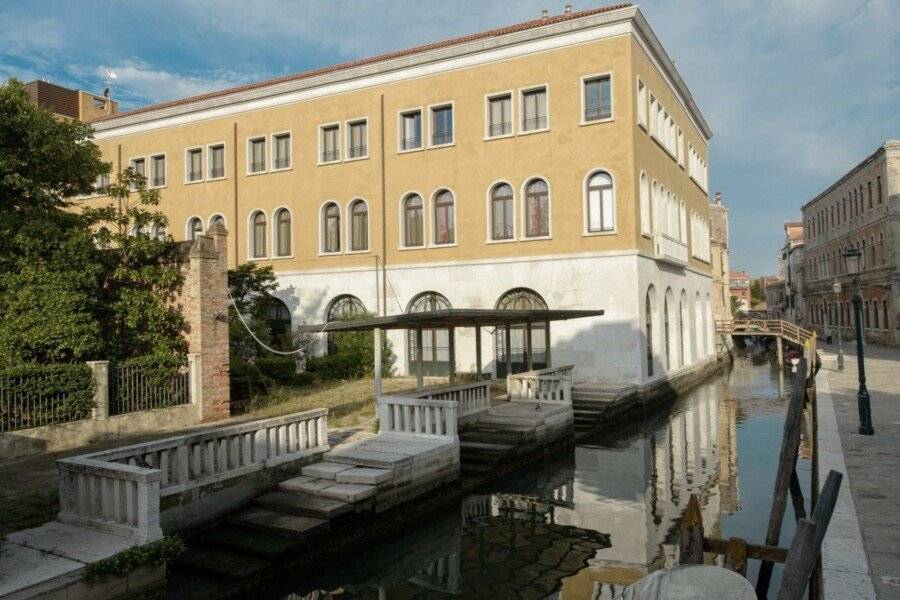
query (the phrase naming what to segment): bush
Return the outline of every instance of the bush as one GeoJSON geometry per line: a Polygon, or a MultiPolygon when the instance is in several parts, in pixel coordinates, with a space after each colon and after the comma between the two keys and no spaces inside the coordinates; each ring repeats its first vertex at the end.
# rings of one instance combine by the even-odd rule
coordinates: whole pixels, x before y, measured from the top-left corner
{"type": "Polygon", "coordinates": [[[254,364],[262,374],[281,384],[289,385],[293,383],[296,376],[296,362],[293,358],[285,356],[274,356],[270,357],[262,357],[255,359],[254,364]]]}
{"type": "Polygon", "coordinates": [[[184,542],[176,536],[168,536],[151,543],[126,549],[108,558],[88,564],[83,571],[82,578],[88,583],[92,584],[100,582],[116,577],[121,577],[139,568],[147,566],[159,566],[164,564],[183,553],[186,548],[184,542]]]}
{"type": "Polygon", "coordinates": [[[250,363],[242,359],[232,355],[230,363],[230,378],[249,382],[254,391],[263,393],[267,392],[269,387],[274,384],[274,380],[270,377],[264,374],[256,364],[250,363]]]}
{"type": "MultiPolygon", "coordinates": [[[[330,352],[323,356],[311,358],[307,360],[307,371],[315,375],[321,380],[338,379],[354,379],[374,375],[374,352],[373,335],[371,331],[360,331],[358,332],[341,332],[333,334],[333,346],[330,352]]],[[[389,377],[392,373],[395,357],[390,342],[385,340],[382,352],[382,374],[389,377]]]]}
{"type": "MultiPolygon", "coordinates": [[[[94,387],[92,370],[85,363],[53,364],[48,365],[26,364],[0,370],[0,379],[12,379],[4,383],[5,394],[19,401],[9,407],[11,411],[16,411],[16,406],[37,405],[39,399],[59,398],[59,402],[53,402],[51,406],[53,413],[49,418],[49,422],[64,422],[88,417],[94,405],[93,397],[94,387]]],[[[40,415],[12,413],[0,415],[0,419],[10,425],[10,430],[31,426],[40,415]]],[[[42,424],[47,424],[47,416],[44,414],[42,424]]]]}

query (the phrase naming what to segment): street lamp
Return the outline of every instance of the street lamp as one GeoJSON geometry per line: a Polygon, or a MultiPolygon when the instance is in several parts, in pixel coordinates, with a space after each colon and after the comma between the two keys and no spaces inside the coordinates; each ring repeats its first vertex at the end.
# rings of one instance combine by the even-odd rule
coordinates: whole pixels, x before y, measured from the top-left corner
{"type": "Polygon", "coordinates": [[[841,307],[840,296],[842,289],[841,283],[839,281],[835,280],[832,288],[835,295],[836,305],[837,341],[838,348],[837,357],[837,366],[839,371],[844,371],[844,356],[842,343],[843,313],[841,307]]]}
{"type": "Polygon", "coordinates": [[[842,253],[845,260],[847,272],[851,277],[853,285],[853,298],[854,316],[856,333],[859,387],[857,395],[859,418],[859,433],[863,435],[874,435],[874,430],[871,419],[870,398],[867,390],[864,366],[863,332],[861,310],[862,301],[858,284],[862,254],[858,248],[850,248],[842,253]]]}

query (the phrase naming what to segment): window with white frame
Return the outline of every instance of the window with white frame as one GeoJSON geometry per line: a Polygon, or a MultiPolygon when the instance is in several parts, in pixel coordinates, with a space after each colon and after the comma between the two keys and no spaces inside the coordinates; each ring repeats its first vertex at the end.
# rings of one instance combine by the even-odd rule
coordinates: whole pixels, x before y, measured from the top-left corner
{"type": "Polygon", "coordinates": [[[362,158],[368,156],[367,133],[367,122],[364,118],[363,120],[353,121],[348,124],[348,146],[347,153],[349,158],[362,158]]]}
{"type": "Polygon", "coordinates": [[[291,216],[290,211],[286,208],[282,208],[277,210],[274,216],[275,228],[275,243],[276,255],[280,257],[290,256],[292,251],[291,226],[291,216]]]}
{"type": "Polygon", "coordinates": [[[186,181],[189,182],[203,181],[203,152],[202,148],[193,148],[186,151],[186,163],[185,167],[186,173],[186,181]]]}
{"type": "Polygon", "coordinates": [[[202,220],[198,217],[194,217],[189,220],[187,226],[187,239],[191,241],[196,240],[198,236],[203,234],[203,224],[202,220]]]}
{"type": "Polygon", "coordinates": [[[110,178],[109,174],[105,173],[99,175],[95,178],[95,182],[93,187],[94,191],[94,195],[105,195],[108,193],[110,182],[110,178]]]}
{"type": "Polygon", "coordinates": [[[352,202],[350,206],[350,247],[352,251],[363,251],[368,250],[368,208],[366,202],[360,198],[352,202]]]}
{"type": "Polygon", "coordinates": [[[640,196],[641,226],[641,230],[642,234],[649,235],[652,233],[651,228],[650,183],[646,173],[642,172],[640,176],[639,189],[640,196]]]}
{"type": "Polygon", "coordinates": [[[410,194],[404,198],[402,204],[403,218],[404,247],[420,247],[424,245],[424,207],[422,197],[418,194],[410,194]]]}
{"type": "Polygon", "coordinates": [[[435,146],[454,143],[453,105],[443,105],[445,106],[431,107],[431,144],[435,146]]]}
{"type": "Polygon", "coordinates": [[[248,140],[248,173],[260,173],[266,171],[266,137],[259,137],[248,140]]]}
{"type": "Polygon", "coordinates": [[[250,224],[250,233],[251,257],[256,258],[264,258],[267,254],[267,221],[265,213],[261,211],[257,211],[252,214],[250,224]]]}
{"type": "Polygon", "coordinates": [[[340,208],[336,203],[330,202],[323,207],[322,216],[322,249],[323,253],[338,253],[341,249],[341,241],[340,208]]]}
{"type": "Polygon", "coordinates": [[[321,127],[321,138],[320,163],[326,163],[335,162],[340,160],[340,124],[333,124],[321,127]]]}
{"type": "Polygon", "coordinates": [[[684,136],[682,131],[679,127],[677,130],[677,161],[680,166],[685,166],[684,136]]]}
{"type": "Polygon", "coordinates": [[[505,182],[494,185],[490,192],[490,239],[496,241],[513,239],[515,234],[514,217],[514,195],[512,187],[505,182]]]}
{"type": "Polygon", "coordinates": [[[433,216],[434,220],[433,243],[436,245],[455,244],[455,210],[453,194],[448,190],[441,190],[435,194],[433,201],[433,216]]]}
{"type": "Polygon", "coordinates": [[[592,233],[613,231],[615,227],[615,208],[613,184],[611,176],[607,172],[599,171],[591,175],[587,181],[586,188],[587,231],[592,233]]]}
{"type": "Polygon", "coordinates": [[[487,99],[487,137],[493,137],[509,135],[512,133],[512,103],[511,94],[508,93],[492,96],[487,99]]]}
{"type": "Polygon", "coordinates": [[[584,109],[583,118],[584,122],[609,119],[612,115],[611,78],[608,74],[601,76],[585,79],[583,83],[583,105],[584,109]]]}
{"type": "Polygon", "coordinates": [[[547,106],[547,88],[541,87],[523,91],[521,99],[522,109],[522,116],[521,131],[526,132],[544,129],[548,127],[547,106]]]}
{"type": "Polygon", "coordinates": [[[543,179],[534,179],[529,181],[525,188],[524,210],[525,232],[525,237],[531,238],[536,237],[548,237],[550,232],[549,223],[550,217],[549,194],[549,187],[543,179]]]}
{"type": "Polygon", "coordinates": [[[405,112],[401,114],[400,132],[400,150],[406,150],[418,149],[422,147],[422,113],[420,109],[416,109],[405,112]]]}
{"type": "Polygon", "coordinates": [[[281,133],[273,136],[273,168],[277,170],[290,168],[292,159],[291,154],[291,133],[281,133]]]}
{"type": "MultiPolygon", "coordinates": [[[[142,177],[146,177],[146,163],[143,157],[135,158],[130,160],[130,167],[135,175],[142,177]]],[[[136,190],[138,186],[134,182],[129,186],[132,191],[136,190]]]]}
{"type": "Polygon", "coordinates": [[[655,97],[650,93],[649,110],[649,130],[651,135],[656,135],[657,129],[657,123],[658,103],[655,97]]]}
{"type": "Polygon", "coordinates": [[[642,80],[638,79],[637,82],[637,111],[638,123],[646,128],[647,124],[648,99],[647,96],[648,92],[646,87],[642,80]]]}
{"type": "Polygon", "coordinates": [[[209,160],[208,175],[210,179],[220,179],[225,177],[225,148],[224,144],[215,144],[208,147],[209,160]]]}
{"type": "Polygon", "coordinates": [[[691,254],[696,258],[709,263],[711,259],[710,240],[710,230],[709,221],[695,211],[691,211],[691,254]]]}
{"type": "Polygon", "coordinates": [[[150,157],[150,187],[157,188],[164,187],[166,184],[166,164],[165,155],[159,154],[161,155],[154,155],[150,157]]]}

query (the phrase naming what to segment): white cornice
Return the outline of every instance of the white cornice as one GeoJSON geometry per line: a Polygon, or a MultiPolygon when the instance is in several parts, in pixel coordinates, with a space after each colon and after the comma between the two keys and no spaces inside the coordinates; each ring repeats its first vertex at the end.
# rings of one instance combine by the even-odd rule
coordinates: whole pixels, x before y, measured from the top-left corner
{"type": "Polygon", "coordinates": [[[315,76],[232,93],[184,104],[170,106],[95,123],[95,138],[99,140],[109,139],[305,101],[316,98],[348,92],[519,57],[623,35],[633,35],[651,57],[698,130],[708,139],[712,135],[678,72],[637,7],[628,7],[621,9],[498,36],[435,49],[315,76]]]}

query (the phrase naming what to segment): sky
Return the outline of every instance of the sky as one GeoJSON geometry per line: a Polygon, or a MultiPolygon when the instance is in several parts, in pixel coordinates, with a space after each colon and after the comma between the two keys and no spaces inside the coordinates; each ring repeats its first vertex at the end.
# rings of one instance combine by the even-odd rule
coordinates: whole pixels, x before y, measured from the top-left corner
{"type": "MultiPolygon", "coordinates": [[[[784,236],[783,221],[799,218],[801,206],[888,140],[900,137],[900,0],[652,0],[637,3],[678,68],[713,131],[709,155],[710,192],[721,191],[730,214],[732,267],[757,275],[774,272],[784,236]]],[[[118,76],[113,95],[125,109],[303,70],[535,18],[547,7],[553,15],[562,12],[566,0],[503,0],[468,2],[449,0],[216,0],[158,0],[154,2],[122,0],[0,0],[0,81],[12,76],[27,81],[38,78],[99,93],[104,87],[104,73],[111,68],[118,76]]],[[[582,0],[573,2],[576,11],[608,3],[582,0]]]]}

